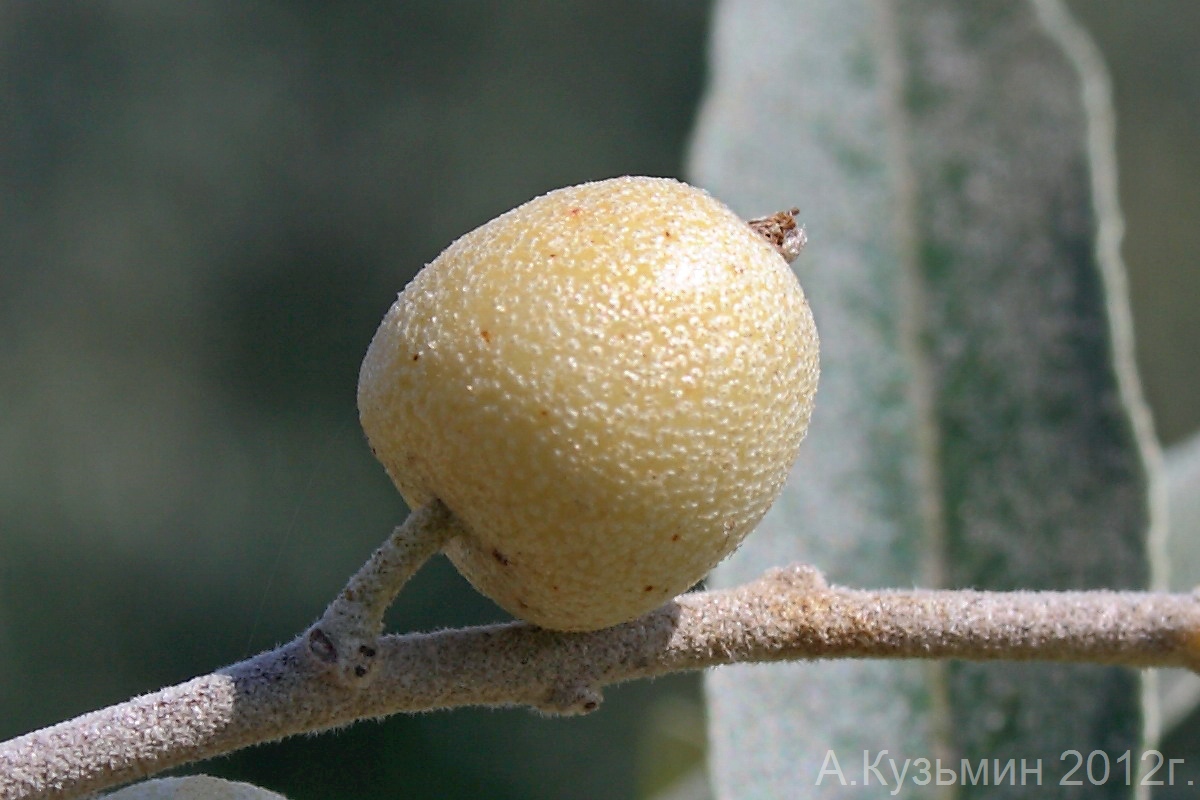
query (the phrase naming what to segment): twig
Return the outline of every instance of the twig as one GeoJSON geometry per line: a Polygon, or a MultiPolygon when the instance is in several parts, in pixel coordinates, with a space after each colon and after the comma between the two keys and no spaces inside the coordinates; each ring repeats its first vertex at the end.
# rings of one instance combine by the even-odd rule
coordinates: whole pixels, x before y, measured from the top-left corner
{"type": "Polygon", "coordinates": [[[362,688],[372,679],[378,651],[378,638],[382,632],[384,615],[408,579],[453,536],[461,532],[458,521],[441,501],[436,499],[412,513],[373,554],[305,635],[309,653],[332,678],[347,687],[362,688]]]}
{"type": "Polygon", "coordinates": [[[327,680],[324,670],[307,653],[306,637],[206,676],[0,744],[0,800],[75,797],[249,745],[395,713],[480,705],[529,705],[550,713],[584,713],[598,707],[601,687],[628,680],[731,663],[846,657],[1046,660],[1197,669],[1200,664],[1200,603],[1195,595],[1101,591],[1079,592],[866,591],[827,586],[813,568],[775,569],[758,580],[732,590],[689,594],[638,620],[603,631],[576,634],[551,633],[522,623],[380,638],[376,679],[358,691],[327,680]]]}

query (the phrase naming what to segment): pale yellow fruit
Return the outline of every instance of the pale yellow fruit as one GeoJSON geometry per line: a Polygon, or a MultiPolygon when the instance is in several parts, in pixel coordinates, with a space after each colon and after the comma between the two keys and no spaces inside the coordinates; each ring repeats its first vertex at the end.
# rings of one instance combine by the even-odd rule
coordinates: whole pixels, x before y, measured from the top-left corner
{"type": "Polygon", "coordinates": [[[687,589],[739,544],[777,497],[807,428],[818,377],[818,340],[810,310],[798,282],[780,254],[732,211],[699,189],[667,179],[626,177],[561,189],[535,199],[459,238],[405,288],[377,331],[361,368],[358,399],[362,424],[373,450],[412,508],[439,497],[470,531],[446,546],[448,557],[476,588],[513,614],[545,627],[566,630],[596,629],[632,619],[687,589]]]}

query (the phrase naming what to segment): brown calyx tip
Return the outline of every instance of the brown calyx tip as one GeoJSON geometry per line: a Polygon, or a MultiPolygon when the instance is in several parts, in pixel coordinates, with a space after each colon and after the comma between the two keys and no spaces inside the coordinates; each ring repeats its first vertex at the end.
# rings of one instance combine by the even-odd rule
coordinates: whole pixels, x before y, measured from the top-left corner
{"type": "Polygon", "coordinates": [[[796,219],[800,209],[793,208],[770,215],[749,220],[748,224],[760,235],[764,238],[790,263],[796,259],[807,243],[807,237],[804,227],[797,224],[796,219]]]}

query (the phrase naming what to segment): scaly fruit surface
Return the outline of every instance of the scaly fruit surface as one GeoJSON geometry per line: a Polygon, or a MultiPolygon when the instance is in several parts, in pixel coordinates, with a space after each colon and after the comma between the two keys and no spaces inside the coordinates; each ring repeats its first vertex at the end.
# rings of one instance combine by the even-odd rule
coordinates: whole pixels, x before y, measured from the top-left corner
{"type": "Polygon", "coordinates": [[[561,631],[597,629],[632,619],[691,587],[740,543],[777,497],[808,426],[818,375],[818,339],[809,307],[797,280],[780,253],[728,208],[699,189],[668,179],[625,177],[560,189],[530,201],[459,238],[413,279],[387,313],[362,364],[358,394],[361,421],[370,445],[411,508],[440,498],[470,531],[447,544],[447,556],[474,586],[515,616],[561,631]]]}

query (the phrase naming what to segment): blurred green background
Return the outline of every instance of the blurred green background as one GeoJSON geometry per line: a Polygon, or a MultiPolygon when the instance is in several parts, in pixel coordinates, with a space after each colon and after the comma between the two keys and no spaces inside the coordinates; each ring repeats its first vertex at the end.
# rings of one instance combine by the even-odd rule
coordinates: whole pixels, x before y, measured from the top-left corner
{"type": "MultiPolygon", "coordinates": [[[[233,3],[161,4],[130,2],[3,4],[0,15],[0,740],[195,675],[289,639],[312,620],[406,510],[361,439],[354,401],[358,363],[381,316],[411,275],[458,235],[531,196],[562,185],[625,173],[682,176],[688,132],[704,85],[708,5],[684,0],[583,2],[233,3]]],[[[523,710],[457,712],[405,717],[263,747],[200,765],[203,771],[262,784],[296,798],[372,797],[647,798],[698,758],[704,733],[695,676],[610,689],[602,711],[583,719],[545,720],[523,710]]],[[[1127,255],[1143,375],[1162,439],[1171,443],[1200,427],[1200,47],[1200,6],[1185,0],[1075,2],[1108,57],[1116,90],[1127,255]]],[[[426,629],[504,619],[438,558],[404,592],[389,618],[392,629],[426,629]]],[[[797,205],[820,203],[797,186],[797,205]]]]}

